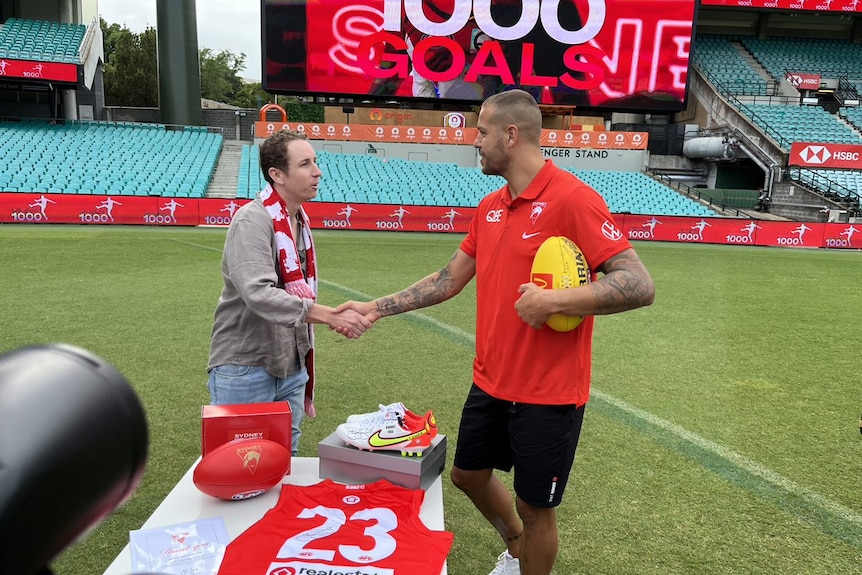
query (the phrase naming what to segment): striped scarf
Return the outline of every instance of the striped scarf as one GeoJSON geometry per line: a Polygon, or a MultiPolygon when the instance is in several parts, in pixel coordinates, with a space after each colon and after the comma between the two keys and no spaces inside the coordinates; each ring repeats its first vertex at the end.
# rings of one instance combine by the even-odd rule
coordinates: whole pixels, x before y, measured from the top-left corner
{"type": "Polygon", "coordinates": [[[317,282],[313,242],[311,237],[309,221],[305,211],[300,208],[296,215],[302,221],[302,231],[306,252],[306,274],[303,273],[285,202],[268,184],[265,189],[260,192],[260,197],[273,222],[280,269],[284,284],[284,289],[291,294],[306,299],[316,300],[317,282]]]}
{"type": "MultiPolygon", "coordinates": [[[[265,189],[260,192],[259,196],[265,208],[272,219],[278,256],[278,264],[284,284],[284,288],[287,293],[305,299],[316,301],[318,284],[317,280],[314,248],[308,216],[301,207],[295,216],[301,219],[303,239],[306,250],[306,274],[303,273],[286,204],[279,194],[268,184],[265,189]]],[[[313,357],[314,337],[313,326],[308,324],[310,348],[305,362],[309,377],[305,392],[305,410],[307,415],[313,417],[317,414],[313,403],[314,379],[314,364],[313,357]]]]}

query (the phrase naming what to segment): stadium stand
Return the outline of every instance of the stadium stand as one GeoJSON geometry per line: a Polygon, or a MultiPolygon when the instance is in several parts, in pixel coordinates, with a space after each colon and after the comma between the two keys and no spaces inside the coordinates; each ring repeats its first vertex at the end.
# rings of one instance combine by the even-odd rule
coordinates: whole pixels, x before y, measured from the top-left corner
{"type": "Polygon", "coordinates": [[[818,106],[751,104],[743,107],[741,111],[760,127],[766,130],[772,130],[780,136],[782,145],[789,148],[789,143],[796,141],[806,141],[826,143],[862,144],[862,136],[855,130],[840,121],[837,116],[818,106]]]}
{"type": "Polygon", "coordinates": [[[862,108],[858,107],[841,107],[839,110],[839,115],[844,118],[847,122],[851,124],[858,130],[862,131],[862,108]]]}
{"type": "Polygon", "coordinates": [[[204,197],[221,148],[222,136],[198,127],[171,129],[161,124],[149,124],[94,122],[70,122],[59,124],[36,121],[0,122],[0,183],[5,191],[87,194],[104,194],[177,197],[204,197]]]}
{"type": "MultiPolygon", "coordinates": [[[[845,40],[820,38],[759,37],[744,35],[701,34],[697,36],[692,53],[692,62],[757,130],[771,137],[784,153],[789,152],[792,142],[814,142],[828,144],[862,145],[862,110],[858,106],[814,105],[801,105],[801,97],[788,95],[792,92],[758,91],[756,78],[778,85],[788,72],[816,74],[841,86],[850,85],[862,90],[862,45],[845,40]]],[[[854,209],[862,195],[862,170],[787,169],[788,178],[810,189],[823,198],[854,209]]]]}
{"type": "Polygon", "coordinates": [[[86,31],[86,26],[77,24],[69,24],[37,20],[14,18],[8,19],[0,28],[0,58],[10,58],[54,62],[81,63],[80,47],[86,31]]]}
{"type": "Polygon", "coordinates": [[[719,216],[716,212],[678,193],[643,173],[635,172],[584,170],[571,169],[570,171],[583,181],[596,189],[604,198],[612,212],[619,213],[694,216],[719,216]]]}
{"type": "Polygon", "coordinates": [[[758,73],[744,57],[738,43],[733,37],[718,35],[700,35],[693,44],[692,57],[692,63],[708,73],[713,81],[718,83],[724,89],[733,94],[754,95],[766,95],[774,92],[774,78],[772,83],[758,73]]]}
{"type": "Polygon", "coordinates": [[[739,40],[776,81],[783,78],[786,72],[807,73],[816,73],[826,77],[836,78],[840,76],[844,76],[862,85],[862,45],[845,41],[820,38],[790,38],[772,37],[763,39],[752,36],[744,36],[739,40]]]}
{"type": "Polygon", "coordinates": [[[259,147],[256,145],[244,144],[242,147],[239,171],[236,197],[246,199],[254,198],[258,191],[260,191],[266,184],[259,166],[259,147]]]}
{"type": "MultiPolygon", "coordinates": [[[[505,183],[502,177],[484,175],[479,168],[466,168],[450,163],[416,162],[395,158],[382,160],[371,155],[341,154],[319,151],[318,160],[324,174],[316,201],[466,207],[475,207],[481,198],[505,183]]],[[[572,173],[599,191],[613,212],[622,213],[699,216],[717,216],[716,212],[682,195],[642,173],[569,169],[572,173]]],[[[248,145],[243,148],[237,198],[252,198],[265,184],[259,166],[258,146],[248,145]]]]}
{"type": "MultiPolygon", "coordinates": [[[[205,197],[222,150],[223,137],[204,128],[121,122],[60,121],[53,123],[26,120],[0,123],[0,185],[5,191],[164,196],[169,197],[205,197]]],[[[778,90],[786,72],[817,73],[826,78],[845,77],[862,89],[862,45],[847,40],[744,34],[700,33],[692,44],[692,63],[724,95],[738,96],[729,99],[740,115],[761,133],[770,136],[784,153],[784,175],[828,199],[849,198],[857,202],[862,192],[862,170],[786,169],[786,155],[793,142],[804,141],[862,145],[862,107],[842,106],[836,115],[820,106],[806,105],[778,90]]],[[[485,176],[479,168],[372,155],[319,152],[319,159],[325,174],[317,201],[474,207],[484,195],[503,184],[502,178],[485,176]]],[[[708,216],[721,215],[644,173],[569,169],[602,193],[614,213],[708,216]]],[[[82,64],[82,45],[88,28],[84,25],[13,18],[0,25],[0,57],[82,64]]],[[[258,146],[243,144],[237,173],[236,198],[251,199],[266,184],[259,169],[258,146]]],[[[232,177],[225,194],[233,194],[232,177]]]]}

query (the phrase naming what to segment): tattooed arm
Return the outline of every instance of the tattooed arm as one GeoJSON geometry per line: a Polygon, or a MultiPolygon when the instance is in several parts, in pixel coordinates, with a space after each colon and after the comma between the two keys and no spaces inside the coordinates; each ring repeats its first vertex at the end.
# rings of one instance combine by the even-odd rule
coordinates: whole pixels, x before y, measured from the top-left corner
{"type": "Polygon", "coordinates": [[[427,276],[401,291],[367,302],[348,301],[338,306],[335,311],[339,312],[349,309],[357,311],[373,322],[385,316],[390,316],[433,305],[443,302],[458,294],[474,276],[476,270],[475,259],[458,249],[444,268],[427,276]]]}
{"type": "Polygon", "coordinates": [[[554,313],[576,316],[603,315],[616,313],[652,304],[655,296],[655,288],[650,275],[633,249],[628,249],[608,259],[597,271],[605,274],[596,281],[581,287],[562,290],[544,290],[531,283],[523,284],[519,290],[522,295],[515,305],[517,312],[523,320],[534,328],[538,328],[554,313]]]}

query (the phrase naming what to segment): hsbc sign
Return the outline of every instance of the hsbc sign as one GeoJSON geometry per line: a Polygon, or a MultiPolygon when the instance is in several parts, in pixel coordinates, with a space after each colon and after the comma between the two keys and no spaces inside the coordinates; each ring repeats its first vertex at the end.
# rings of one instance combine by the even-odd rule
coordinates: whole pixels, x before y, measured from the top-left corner
{"type": "Polygon", "coordinates": [[[862,169],[862,145],[833,144],[821,143],[797,143],[792,143],[789,161],[789,165],[817,168],[862,169]]]}
{"type": "Polygon", "coordinates": [[[794,73],[787,73],[785,77],[797,90],[817,90],[820,88],[821,80],[820,74],[794,73]]]}

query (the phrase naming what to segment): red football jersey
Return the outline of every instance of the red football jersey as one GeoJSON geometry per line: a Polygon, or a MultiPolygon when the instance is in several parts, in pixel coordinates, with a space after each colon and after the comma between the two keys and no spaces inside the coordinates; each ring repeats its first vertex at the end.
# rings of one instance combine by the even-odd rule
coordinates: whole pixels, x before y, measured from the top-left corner
{"type": "Polygon", "coordinates": [[[328,479],[311,486],[282,485],[278,502],[271,510],[228,545],[217,575],[298,575],[302,573],[347,573],[361,575],[439,575],[452,544],[454,535],[450,531],[432,531],[422,523],[418,514],[426,492],[397,486],[385,480],[363,485],[341,485],[328,479]]]}

